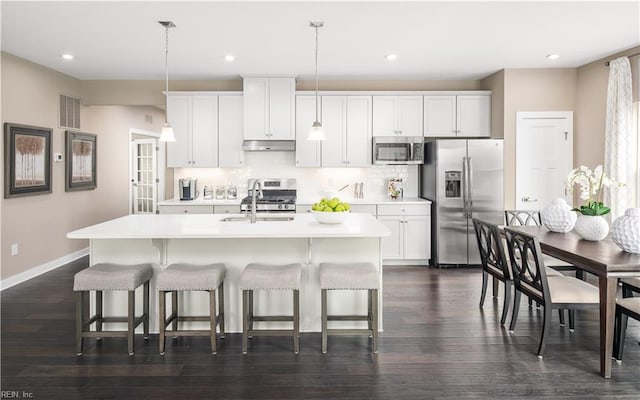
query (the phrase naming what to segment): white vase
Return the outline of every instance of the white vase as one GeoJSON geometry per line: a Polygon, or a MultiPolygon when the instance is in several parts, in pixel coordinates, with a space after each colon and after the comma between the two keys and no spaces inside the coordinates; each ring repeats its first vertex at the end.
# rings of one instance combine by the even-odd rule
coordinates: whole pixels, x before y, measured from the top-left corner
{"type": "Polygon", "coordinates": [[[540,215],[542,224],[549,230],[555,232],[565,233],[570,231],[574,228],[577,218],[576,212],[572,211],[572,209],[563,198],[556,198],[541,210],[540,215]]]}
{"type": "Polygon", "coordinates": [[[609,226],[604,217],[600,216],[579,215],[576,222],[574,229],[583,239],[591,241],[599,241],[605,238],[609,231],[609,226]]]}
{"type": "Polygon", "coordinates": [[[618,218],[613,222],[611,230],[611,238],[616,244],[626,252],[635,253],[640,253],[640,208],[630,208],[625,211],[625,215],[618,218]]]}

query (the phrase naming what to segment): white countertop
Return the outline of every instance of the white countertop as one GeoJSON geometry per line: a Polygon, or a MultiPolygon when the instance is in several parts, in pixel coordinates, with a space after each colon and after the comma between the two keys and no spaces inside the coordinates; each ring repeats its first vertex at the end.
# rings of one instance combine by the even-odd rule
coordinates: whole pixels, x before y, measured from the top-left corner
{"type": "Polygon", "coordinates": [[[220,222],[222,218],[243,216],[239,214],[146,214],[129,215],[68,233],[66,238],[77,239],[178,239],[201,238],[243,238],[247,239],[264,238],[327,238],[350,237],[385,237],[390,235],[390,230],[373,216],[365,213],[349,213],[345,215],[345,221],[341,224],[319,224],[311,214],[292,214],[294,221],[260,221],[252,224],[247,221],[237,222],[220,222]]]}
{"type": "MultiPolygon", "coordinates": [[[[373,197],[362,199],[358,199],[338,196],[340,200],[351,204],[415,204],[430,205],[431,201],[422,198],[412,197],[405,197],[396,199],[392,199],[388,197],[373,197]]],[[[306,197],[304,198],[298,197],[295,204],[311,205],[319,201],[321,197],[306,197]]]]}
{"type": "Polygon", "coordinates": [[[209,205],[213,206],[218,205],[240,205],[241,198],[235,199],[234,200],[228,199],[204,199],[203,197],[199,197],[194,200],[181,200],[175,198],[158,202],[158,206],[186,206],[209,205]]]}

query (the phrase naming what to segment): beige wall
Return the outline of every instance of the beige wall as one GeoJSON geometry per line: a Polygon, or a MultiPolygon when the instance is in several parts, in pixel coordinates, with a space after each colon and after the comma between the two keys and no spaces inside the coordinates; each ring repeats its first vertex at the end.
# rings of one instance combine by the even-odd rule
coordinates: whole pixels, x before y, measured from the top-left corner
{"type": "Polygon", "coordinates": [[[491,103],[491,137],[496,138],[504,138],[504,132],[505,86],[505,70],[501,70],[481,80],[481,90],[492,90],[491,103]]]}
{"type": "MultiPolygon", "coordinates": [[[[52,167],[52,194],[14,198],[2,200],[2,260],[0,277],[4,279],[77,251],[87,246],[87,242],[66,239],[65,235],[69,231],[122,215],[127,214],[128,194],[128,142],[129,128],[134,127],[139,129],[160,132],[164,113],[153,107],[81,107],[81,130],[98,134],[98,189],[89,191],[64,192],[64,162],[53,162],[52,167]],[[19,243],[19,255],[10,256],[11,243],[19,243]],[[144,124],[144,114],[153,115],[154,125],[144,124]]],[[[2,122],[18,123],[53,128],[52,153],[64,153],[64,130],[58,127],[58,95],[62,93],[73,96],[82,97],[82,86],[81,81],[8,54],[2,52],[2,122]]]]}
{"type": "Polygon", "coordinates": [[[516,160],[515,153],[516,113],[530,111],[575,111],[575,96],[577,81],[577,70],[573,68],[565,69],[505,69],[504,74],[504,172],[505,208],[515,208],[515,174],[516,160]]]}

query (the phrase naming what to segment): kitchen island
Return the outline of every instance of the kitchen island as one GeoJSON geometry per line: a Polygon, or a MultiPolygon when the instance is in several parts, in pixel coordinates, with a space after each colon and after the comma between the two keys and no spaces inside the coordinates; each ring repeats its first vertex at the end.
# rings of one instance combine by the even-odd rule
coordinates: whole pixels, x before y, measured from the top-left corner
{"type": "MultiPolygon", "coordinates": [[[[155,276],[170,263],[191,263],[196,264],[225,263],[227,270],[225,280],[225,320],[227,332],[241,332],[241,293],[238,287],[240,272],[249,263],[255,262],[272,264],[303,263],[303,271],[300,295],[301,331],[320,331],[320,294],[318,265],[323,262],[370,262],[382,270],[381,238],[390,235],[389,229],[369,214],[349,213],[342,224],[319,224],[311,214],[288,214],[292,219],[288,221],[259,221],[252,224],[241,215],[140,214],[126,216],[68,233],[67,237],[73,239],[88,239],[90,244],[90,265],[105,262],[128,264],[153,263],[154,275],[151,281],[151,331],[158,332],[155,276]]],[[[365,291],[337,291],[330,296],[329,313],[350,314],[366,310],[367,300],[365,291]]],[[[256,313],[274,315],[290,312],[292,299],[289,293],[273,291],[269,292],[256,292],[256,313]]],[[[186,292],[181,299],[179,313],[206,315],[208,311],[208,298],[205,292],[186,292]]],[[[105,315],[122,314],[126,307],[126,293],[113,292],[105,295],[104,303],[105,315]]],[[[135,309],[141,310],[141,295],[140,300],[135,309]]],[[[270,324],[273,329],[284,325],[270,324]]],[[[382,329],[382,317],[378,328],[382,329]]],[[[382,300],[378,304],[382,311],[382,300]]]]}

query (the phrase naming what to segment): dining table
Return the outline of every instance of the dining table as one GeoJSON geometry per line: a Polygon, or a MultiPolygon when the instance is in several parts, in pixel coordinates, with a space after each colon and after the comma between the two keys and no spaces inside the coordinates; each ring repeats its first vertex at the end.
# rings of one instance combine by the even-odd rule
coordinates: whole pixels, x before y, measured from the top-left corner
{"type": "Polygon", "coordinates": [[[542,252],[573,265],[577,268],[597,276],[598,280],[600,306],[599,313],[600,335],[600,373],[603,378],[611,378],[613,338],[617,289],[619,278],[628,277],[640,277],[640,254],[625,252],[608,237],[599,241],[590,241],[582,239],[578,234],[572,231],[565,233],[552,232],[543,226],[511,226],[507,229],[532,235],[538,239],[542,252]]]}

